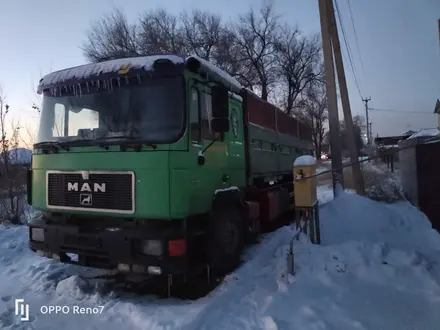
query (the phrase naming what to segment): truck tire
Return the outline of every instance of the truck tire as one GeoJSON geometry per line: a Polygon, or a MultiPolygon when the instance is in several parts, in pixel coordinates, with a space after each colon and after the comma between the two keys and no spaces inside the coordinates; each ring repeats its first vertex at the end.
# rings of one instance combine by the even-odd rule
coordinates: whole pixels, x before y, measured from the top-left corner
{"type": "Polygon", "coordinates": [[[208,257],[211,268],[213,272],[219,275],[222,275],[230,271],[240,263],[240,259],[244,246],[244,238],[243,221],[240,213],[236,206],[232,204],[222,204],[214,208],[211,213],[210,226],[208,233],[208,257]]]}

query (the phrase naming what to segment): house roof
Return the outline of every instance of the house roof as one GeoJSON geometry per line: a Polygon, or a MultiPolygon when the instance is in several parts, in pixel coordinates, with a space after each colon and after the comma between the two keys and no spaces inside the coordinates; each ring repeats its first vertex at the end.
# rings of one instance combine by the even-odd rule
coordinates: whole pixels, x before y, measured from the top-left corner
{"type": "Polygon", "coordinates": [[[376,137],[374,140],[375,143],[379,145],[379,144],[384,145],[394,145],[398,143],[398,141],[403,140],[409,137],[409,135],[402,135],[398,136],[392,136],[376,137]]]}
{"type": "Polygon", "coordinates": [[[402,134],[402,136],[410,136],[414,134],[415,132],[416,134],[416,131],[410,130],[402,134]]]}
{"type": "Polygon", "coordinates": [[[422,137],[429,136],[434,137],[432,136],[437,136],[440,134],[440,130],[437,128],[431,128],[427,129],[422,129],[416,133],[410,136],[408,139],[410,139],[422,137]]]}

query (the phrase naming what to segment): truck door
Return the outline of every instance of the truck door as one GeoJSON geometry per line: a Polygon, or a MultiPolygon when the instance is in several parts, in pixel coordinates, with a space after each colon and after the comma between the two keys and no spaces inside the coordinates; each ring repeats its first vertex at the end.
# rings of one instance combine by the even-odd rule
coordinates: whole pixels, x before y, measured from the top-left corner
{"type": "Polygon", "coordinates": [[[228,158],[227,133],[223,137],[211,131],[210,123],[212,116],[210,88],[201,84],[197,84],[192,86],[190,93],[191,100],[190,135],[191,140],[190,147],[190,162],[191,166],[190,183],[190,214],[194,214],[203,213],[209,211],[215,190],[222,187],[224,178],[228,175],[228,158]],[[198,161],[204,158],[204,163],[198,161]],[[209,144],[211,145],[206,149],[209,144]]]}
{"type": "Polygon", "coordinates": [[[232,98],[229,103],[230,121],[230,129],[227,134],[228,140],[228,153],[229,165],[230,179],[228,183],[231,186],[242,187],[246,185],[245,160],[245,149],[244,140],[242,102],[236,98],[232,98]]]}

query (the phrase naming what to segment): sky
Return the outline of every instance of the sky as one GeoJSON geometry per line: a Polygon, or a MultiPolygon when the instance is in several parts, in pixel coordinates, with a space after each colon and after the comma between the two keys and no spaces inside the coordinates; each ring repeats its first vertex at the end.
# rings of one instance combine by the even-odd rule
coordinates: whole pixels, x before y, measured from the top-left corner
{"type": "MultiPolygon", "coordinates": [[[[437,127],[437,120],[433,112],[436,99],[440,97],[440,47],[437,20],[440,16],[440,1],[434,0],[337,0],[349,45],[351,49],[360,89],[360,94],[351,73],[344,41],[341,36],[351,107],[353,115],[365,115],[365,107],[360,97],[371,97],[370,108],[417,112],[422,113],[407,113],[370,111],[373,135],[393,135],[416,129],[437,127]],[[357,46],[349,8],[350,3],[358,42],[357,46]]],[[[217,1],[195,0],[150,0],[146,1],[132,0],[77,0],[73,1],[47,0],[3,0],[0,15],[0,38],[3,44],[0,53],[0,83],[10,106],[12,118],[34,132],[38,125],[38,114],[31,107],[38,99],[34,91],[41,77],[52,71],[86,63],[81,47],[92,22],[109,13],[115,8],[122,9],[130,21],[134,21],[142,11],[154,8],[164,8],[176,14],[183,10],[202,9],[218,13],[227,21],[248,10],[251,5],[258,9],[262,2],[255,0],[227,0],[217,1]]],[[[320,33],[318,0],[274,0],[276,10],[284,21],[297,26],[305,34],[320,33]]]]}

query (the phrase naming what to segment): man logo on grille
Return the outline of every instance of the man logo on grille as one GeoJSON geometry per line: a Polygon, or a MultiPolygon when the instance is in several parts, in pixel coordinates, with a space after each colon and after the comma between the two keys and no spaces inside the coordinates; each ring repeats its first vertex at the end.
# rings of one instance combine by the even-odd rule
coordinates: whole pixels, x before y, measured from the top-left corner
{"type": "Polygon", "coordinates": [[[85,205],[89,206],[92,205],[92,194],[80,194],[80,203],[81,205],[85,205]]]}

